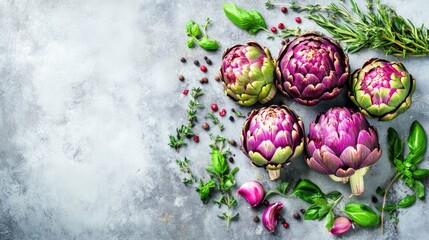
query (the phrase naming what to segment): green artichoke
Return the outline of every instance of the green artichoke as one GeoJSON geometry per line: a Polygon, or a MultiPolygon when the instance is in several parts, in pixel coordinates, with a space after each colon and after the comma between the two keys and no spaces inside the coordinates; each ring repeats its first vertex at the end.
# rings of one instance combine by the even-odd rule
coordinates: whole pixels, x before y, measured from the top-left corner
{"type": "Polygon", "coordinates": [[[393,119],[410,107],[412,95],[415,89],[416,81],[409,73],[401,62],[391,62],[381,59],[373,58],[366,62],[361,69],[357,69],[353,74],[349,82],[349,97],[352,101],[360,110],[364,114],[369,117],[377,118],[381,121],[388,121],[393,119]]]}
{"type": "Polygon", "coordinates": [[[250,106],[258,102],[263,104],[268,102],[275,96],[276,88],[274,82],[276,61],[271,56],[270,51],[266,48],[261,47],[257,42],[248,42],[247,45],[236,45],[230,48],[226,49],[222,57],[223,58],[219,76],[220,75],[223,85],[225,94],[235,100],[239,105],[250,106]]]}

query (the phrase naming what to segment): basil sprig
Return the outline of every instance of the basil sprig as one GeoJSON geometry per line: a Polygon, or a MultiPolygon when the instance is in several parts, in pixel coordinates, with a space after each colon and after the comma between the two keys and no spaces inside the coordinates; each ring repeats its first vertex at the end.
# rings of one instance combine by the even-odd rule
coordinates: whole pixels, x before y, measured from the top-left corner
{"type": "Polygon", "coordinates": [[[223,8],[224,12],[227,18],[238,27],[248,32],[252,35],[261,30],[266,30],[266,24],[264,19],[259,11],[255,10],[246,10],[238,7],[232,3],[224,3],[223,8]]]}
{"type": "Polygon", "coordinates": [[[192,48],[195,46],[195,42],[197,42],[199,46],[206,50],[207,50],[211,51],[216,50],[220,47],[220,43],[216,40],[209,38],[206,32],[207,27],[210,23],[211,21],[208,17],[204,25],[202,25],[202,30],[199,25],[199,24],[193,21],[194,20],[189,20],[186,24],[186,33],[188,37],[187,42],[187,44],[188,48],[192,48]]]}

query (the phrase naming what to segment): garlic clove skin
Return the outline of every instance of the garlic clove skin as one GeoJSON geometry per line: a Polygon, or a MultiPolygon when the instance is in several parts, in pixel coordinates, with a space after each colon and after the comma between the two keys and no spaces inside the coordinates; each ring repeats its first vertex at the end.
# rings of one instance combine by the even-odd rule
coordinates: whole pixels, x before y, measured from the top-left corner
{"type": "Polygon", "coordinates": [[[274,232],[278,221],[278,216],[280,211],[283,207],[283,203],[279,202],[275,202],[267,207],[264,211],[262,217],[262,222],[264,227],[270,232],[274,232]]]}
{"type": "Polygon", "coordinates": [[[337,236],[344,234],[349,230],[352,225],[351,221],[348,218],[344,217],[339,217],[334,220],[334,224],[332,228],[329,232],[334,235],[337,236]]]}
{"type": "Polygon", "coordinates": [[[263,199],[265,194],[264,190],[262,186],[259,182],[255,181],[251,181],[244,184],[238,189],[237,193],[243,197],[251,206],[252,208],[257,206],[261,203],[263,199]]]}

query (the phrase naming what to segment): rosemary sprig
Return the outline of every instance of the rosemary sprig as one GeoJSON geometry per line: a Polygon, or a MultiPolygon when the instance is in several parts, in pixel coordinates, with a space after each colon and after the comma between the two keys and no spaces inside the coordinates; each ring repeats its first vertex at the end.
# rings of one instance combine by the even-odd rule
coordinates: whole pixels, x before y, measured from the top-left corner
{"type": "Polygon", "coordinates": [[[354,0],[350,0],[351,9],[342,3],[337,4],[333,3],[326,6],[322,6],[318,4],[310,5],[300,5],[293,1],[289,4],[284,4],[274,3],[269,0],[266,4],[267,8],[280,5],[288,5],[293,10],[297,12],[306,12],[310,14],[307,17],[326,30],[336,39],[346,44],[345,48],[349,53],[354,53],[366,48],[382,50],[386,55],[402,56],[404,58],[408,56],[424,56],[429,55],[429,30],[423,25],[416,27],[409,19],[405,19],[401,16],[397,15],[393,9],[385,4],[381,4],[379,0],[375,0],[374,5],[372,0],[366,0],[366,7],[365,12],[361,10],[354,0]]]}

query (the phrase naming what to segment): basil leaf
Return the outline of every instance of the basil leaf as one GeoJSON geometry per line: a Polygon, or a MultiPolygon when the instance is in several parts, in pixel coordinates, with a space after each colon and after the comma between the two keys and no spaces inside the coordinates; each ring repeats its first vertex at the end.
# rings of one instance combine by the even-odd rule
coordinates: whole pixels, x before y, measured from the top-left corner
{"type": "Polygon", "coordinates": [[[406,208],[412,206],[416,201],[416,196],[414,195],[408,195],[405,197],[397,204],[399,208],[406,208]]]}
{"type": "Polygon", "coordinates": [[[195,22],[191,29],[191,36],[198,38],[201,34],[201,31],[199,25],[196,23],[195,22]]]}
{"type": "Polygon", "coordinates": [[[309,203],[313,203],[313,199],[320,198],[324,197],[324,194],[317,185],[310,181],[305,179],[298,182],[294,188],[293,193],[296,197],[309,203]]]}
{"type": "Polygon", "coordinates": [[[413,187],[412,187],[415,192],[417,197],[421,200],[423,200],[425,197],[425,188],[422,182],[417,180],[415,181],[414,182],[413,187]]]}
{"type": "Polygon", "coordinates": [[[252,35],[261,30],[265,29],[266,25],[265,21],[262,16],[258,11],[254,10],[245,10],[238,7],[232,3],[226,3],[223,5],[223,9],[226,16],[230,21],[240,28],[247,31],[252,35]]]}
{"type": "Polygon", "coordinates": [[[327,196],[324,197],[329,198],[335,201],[336,200],[343,195],[341,193],[337,191],[332,191],[334,192],[331,192],[325,195],[327,196]]]}
{"type": "Polygon", "coordinates": [[[402,155],[403,149],[403,142],[400,138],[398,132],[394,129],[390,127],[389,126],[387,139],[388,145],[388,152],[389,160],[393,163],[394,160],[397,159],[403,159],[402,155]]]}
{"type": "Polygon", "coordinates": [[[289,185],[289,182],[282,182],[276,189],[272,189],[270,190],[266,193],[264,198],[263,201],[269,196],[275,194],[283,196],[286,196],[287,189],[289,185]]]}
{"type": "Polygon", "coordinates": [[[193,20],[189,20],[186,24],[186,33],[188,36],[192,36],[191,30],[194,24],[193,20]]]}
{"type": "Polygon", "coordinates": [[[373,211],[370,207],[360,203],[356,203],[350,202],[352,203],[348,203],[345,207],[345,211],[348,216],[356,223],[361,226],[366,227],[373,227],[378,225],[380,221],[380,216],[373,211]]]}
{"type": "Polygon", "coordinates": [[[318,205],[314,204],[311,204],[306,210],[304,217],[305,220],[314,220],[318,218],[318,216],[320,208],[318,205]]]}
{"type": "Polygon", "coordinates": [[[188,38],[187,43],[188,48],[193,48],[194,46],[194,39],[195,38],[192,37],[188,38]]]}
{"type": "Polygon", "coordinates": [[[210,173],[214,174],[220,179],[222,178],[223,174],[227,172],[228,170],[228,165],[226,161],[224,156],[219,150],[213,149],[211,154],[212,158],[211,157],[212,163],[206,167],[206,171],[207,171],[210,173]]]}
{"type": "MultiPolygon", "coordinates": [[[[384,208],[384,210],[389,212],[393,210],[396,210],[398,208],[397,205],[391,204],[386,204],[384,208]]],[[[375,207],[377,208],[376,209],[380,211],[382,211],[382,207],[383,206],[379,205],[375,207]]]]}
{"type": "Polygon", "coordinates": [[[410,153],[413,157],[412,162],[414,163],[418,163],[422,161],[427,148],[427,137],[424,129],[418,121],[414,121],[411,126],[410,129],[410,134],[408,138],[408,145],[410,152],[410,153]]]}
{"type": "Polygon", "coordinates": [[[429,169],[418,169],[413,172],[413,178],[417,180],[420,180],[425,178],[429,176],[429,169]]]}
{"type": "Polygon", "coordinates": [[[229,191],[230,188],[236,184],[235,177],[234,179],[234,174],[239,170],[238,167],[235,167],[229,174],[225,176],[225,178],[220,187],[222,189],[226,191],[229,191]]]}
{"type": "Polygon", "coordinates": [[[325,226],[329,232],[330,229],[331,230],[334,224],[334,215],[332,209],[331,209],[327,215],[326,218],[325,222],[325,226]]]}
{"type": "Polygon", "coordinates": [[[220,46],[219,42],[215,40],[210,40],[207,36],[203,36],[202,38],[198,40],[198,43],[203,49],[208,50],[217,50],[220,46]]]}

